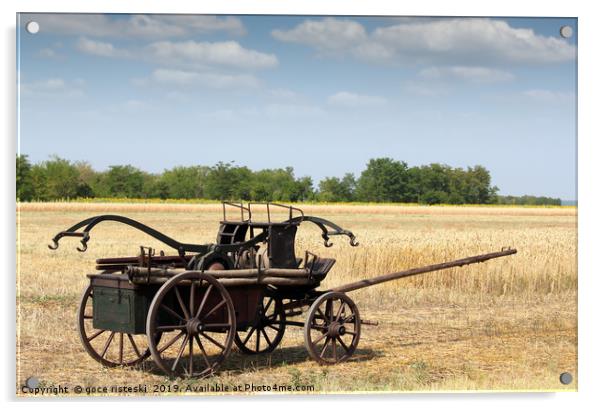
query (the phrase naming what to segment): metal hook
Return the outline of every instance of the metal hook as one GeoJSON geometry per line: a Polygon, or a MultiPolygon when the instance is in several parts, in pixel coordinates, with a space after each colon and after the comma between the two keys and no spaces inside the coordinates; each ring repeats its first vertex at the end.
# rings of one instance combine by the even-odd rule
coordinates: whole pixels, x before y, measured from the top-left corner
{"type": "Polygon", "coordinates": [[[82,248],[78,247],[76,249],[80,252],[86,252],[87,248],[87,241],[85,240],[81,240],[82,248]]]}
{"type": "Polygon", "coordinates": [[[352,247],[356,247],[359,246],[359,242],[357,242],[355,236],[351,236],[350,239],[350,244],[352,247]]]}
{"type": "Polygon", "coordinates": [[[324,246],[328,248],[333,246],[333,244],[329,242],[329,237],[327,234],[323,234],[322,237],[324,240],[324,246]]]}
{"type": "Polygon", "coordinates": [[[59,245],[59,244],[58,240],[54,239],[52,239],[53,245],[48,245],[48,247],[50,250],[54,250],[58,249],[59,245]]]}

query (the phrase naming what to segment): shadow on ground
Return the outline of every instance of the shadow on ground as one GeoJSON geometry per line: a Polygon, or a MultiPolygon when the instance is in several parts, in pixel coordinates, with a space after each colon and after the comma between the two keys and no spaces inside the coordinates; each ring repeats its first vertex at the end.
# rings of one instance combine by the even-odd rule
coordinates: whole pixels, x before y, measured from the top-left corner
{"type": "MultiPolygon", "coordinates": [[[[217,370],[217,374],[227,371],[234,375],[238,374],[242,374],[249,371],[253,371],[313,361],[309,356],[304,346],[294,346],[288,347],[277,348],[274,352],[255,355],[246,355],[233,348],[226,360],[221,364],[217,370]]],[[[379,350],[367,349],[357,349],[351,358],[346,361],[350,363],[370,361],[377,357],[380,357],[384,354],[379,350]]],[[[140,365],[139,369],[156,375],[165,376],[164,372],[149,358],[144,363],[140,365]]],[[[195,355],[195,363],[202,358],[195,355]]]]}

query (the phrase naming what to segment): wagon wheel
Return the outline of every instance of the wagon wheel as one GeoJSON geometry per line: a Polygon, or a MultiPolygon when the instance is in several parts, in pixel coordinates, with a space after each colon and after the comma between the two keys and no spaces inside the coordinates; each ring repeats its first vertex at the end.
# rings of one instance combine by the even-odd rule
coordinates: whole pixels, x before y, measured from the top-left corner
{"type": "Polygon", "coordinates": [[[351,357],[357,346],[360,338],[360,318],[359,311],[355,304],[346,294],[333,292],[329,292],[319,297],[311,306],[304,327],[304,336],[306,349],[311,357],[321,364],[334,364],[346,360],[351,357]]]}
{"type": "Polygon", "coordinates": [[[183,272],[168,280],[159,290],[151,303],[147,321],[147,334],[151,354],[158,367],[171,376],[196,377],[204,377],[212,374],[228,355],[231,349],[236,328],[235,307],[226,288],[214,278],[201,272],[183,272]],[[154,335],[160,332],[164,333],[160,343],[154,343],[154,335]]]}
{"type": "MultiPolygon", "coordinates": [[[[83,293],[78,310],[78,327],[80,338],[85,349],[92,358],[104,365],[109,367],[124,366],[133,366],[140,363],[150,355],[146,335],[131,334],[100,329],[94,329],[93,324],[93,290],[92,286],[88,286],[83,293]]],[[[162,337],[158,332],[157,341],[162,337]]]]}
{"type": "Polygon", "coordinates": [[[236,333],[234,341],[237,347],[243,352],[247,354],[256,354],[272,352],[278,345],[282,339],[285,331],[285,313],[281,298],[277,297],[269,290],[258,304],[256,315],[256,323],[247,330],[236,333]]]}

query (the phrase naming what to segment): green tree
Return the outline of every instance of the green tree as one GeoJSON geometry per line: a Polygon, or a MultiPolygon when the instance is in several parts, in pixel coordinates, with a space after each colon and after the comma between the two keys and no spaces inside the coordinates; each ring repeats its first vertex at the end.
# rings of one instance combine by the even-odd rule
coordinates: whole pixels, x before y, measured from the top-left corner
{"type": "Polygon", "coordinates": [[[229,163],[220,162],[209,169],[206,178],[206,183],[204,192],[207,198],[211,199],[228,200],[247,200],[251,199],[251,193],[250,184],[253,176],[251,171],[246,167],[237,167],[229,163]]]}
{"type": "Polygon", "coordinates": [[[484,204],[493,203],[495,200],[495,196],[498,189],[497,187],[491,187],[491,177],[489,171],[482,166],[476,165],[474,168],[468,167],[466,172],[467,184],[466,182],[467,190],[465,197],[466,203],[484,204]]]}
{"type": "Polygon", "coordinates": [[[348,172],[344,177],[340,179],[336,177],[328,177],[320,181],[318,198],[322,201],[329,202],[348,202],[353,201],[356,185],[356,181],[354,175],[348,172]]]}
{"type": "Polygon", "coordinates": [[[358,199],[363,201],[386,202],[400,202],[408,195],[408,167],[406,163],[397,161],[390,158],[379,158],[369,160],[366,168],[362,173],[357,183],[357,195],[358,199]]]}
{"type": "Polygon", "coordinates": [[[438,190],[430,190],[425,193],[421,195],[420,202],[430,205],[446,203],[448,202],[448,195],[446,192],[438,190]]]}
{"type": "Polygon", "coordinates": [[[98,173],[94,170],[88,162],[82,161],[77,161],[74,165],[79,175],[79,179],[76,196],[82,198],[91,198],[96,196],[93,187],[98,177],[98,173]]]}
{"type": "Polygon", "coordinates": [[[295,183],[296,188],[295,193],[294,201],[298,201],[301,202],[315,199],[315,192],[313,188],[313,182],[312,178],[308,176],[304,176],[296,180],[295,183]]]}
{"type": "Polygon", "coordinates": [[[44,200],[68,199],[77,197],[79,182],[79,174],[77,169],[72,163],[67,160],[55,156],[49,160],[32,166],[30,173],[35,199],[44,200]]]}
{"type": "Polygon", "coordinates": [[[253,175],[251,190],[251,199],[259,201],[283,201],[290,202],[306,200],[313,195],[312,183],[311,178],[305,177],[299,180],[295,179],[294,172],[292,167],[288,167],[283,169],[268,169],[257,171],[253,175]]]}
{"type": "Polygon", "coordinates": [[[204,187],[209,170],[209,167],[199,166],[184,167],[180,166],[164,171],[161,177],[162,182],[168,187],[168,195],[170,198],[183,199],[202,198],[204,195],[204,187]]]}
{"type": "Polygon", "coordinates": [[[144,196],[145,174],[140,170],[130,165],[116,165],[109,167],[109,171],[104,174],[103,179],[103,183],[106,187],[108,196],[113,197],[139,198],[144,196]]]}
{"type": "Polygon", "coordinates": [[[16,158],[16,201],[30,201],[34,195],[34,191],[31,176],[31,165],[26,155],[18,155],[16,158]]]}

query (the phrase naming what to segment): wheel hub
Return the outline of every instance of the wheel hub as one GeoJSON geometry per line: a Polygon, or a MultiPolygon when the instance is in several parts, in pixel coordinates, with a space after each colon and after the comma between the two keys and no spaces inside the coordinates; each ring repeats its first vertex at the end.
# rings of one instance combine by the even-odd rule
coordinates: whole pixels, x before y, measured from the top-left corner
{"type": "Polygon", "coordinates": [[[328,331],[328,336],[332,338],[346,334],[346,330],[345,326],[337,322],[336,322],[329,324],[328,331]]]}
{"type": "Polygon", "coordinates": [[[203,326],[199,319],[194,318],[187,321],[186,326],[187,333],[192,335],[200,333],[203,329],[203,326]]]}

